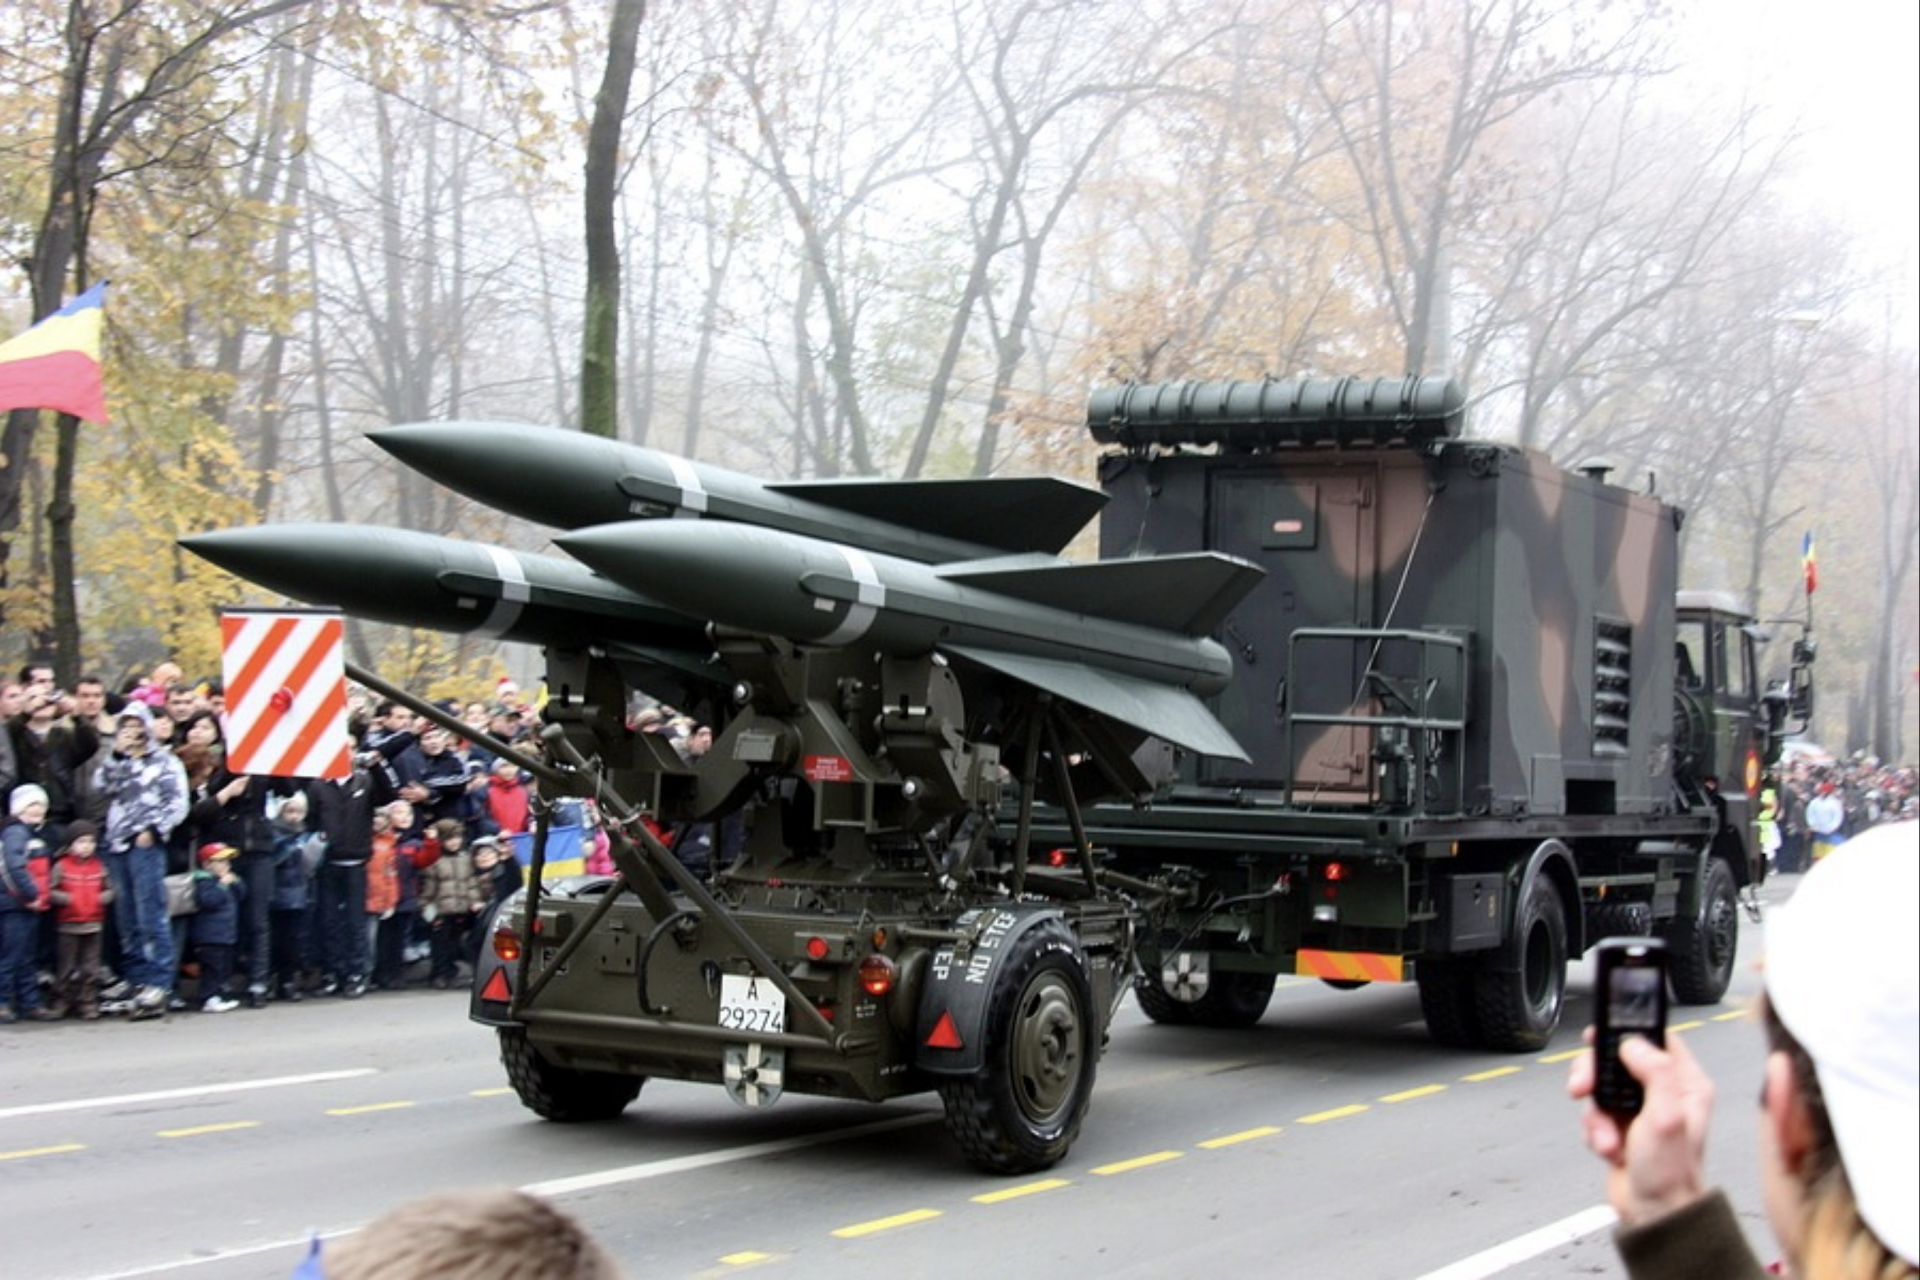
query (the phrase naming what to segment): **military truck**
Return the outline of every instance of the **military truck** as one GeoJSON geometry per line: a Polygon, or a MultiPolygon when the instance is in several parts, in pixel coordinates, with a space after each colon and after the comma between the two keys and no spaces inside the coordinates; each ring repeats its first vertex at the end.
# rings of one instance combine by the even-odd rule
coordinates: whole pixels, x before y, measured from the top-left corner
{"type": "MultiPolygon", "coordinates": [[[[1249,758],[1188,760],[1148,805],[1088,807],[1083,826],[1104,867],[1163,886],[1169,897],[1141,941],[1135,997],[1158,1023],[1240,1027],[1262,1017],[1279,974],[1307,975],[1341,988],[1413,980],[1430,1034],[1442,1044],[1528,1052],[1545,1044],[1560,1020],[1568,962],[1605,935],[1658,933],[1671,947],[1673,995],[1683,1003],[1716,1003],[1729,983],[1742,911],[1738,895],[1766,874],[1754,827],[1763,770],[1811,710],[1812,637],[1795,640],[1786,680],[1763,687],[1756,620],[1727,597],[1676,589],[1678,509],[1608,482],[1604,466],[1565,471],[1534,451],[1460,437],[1464,400],[1455,384],[1426,378],[1401,384],[1311,381],[1134,385],[1102,391],[1090,402],[1089,429],[1110,450],[1100,462],[1103,556],[1218,550],[1259,564],[1268,574],[1219,626],[1236,666],[1214,706],[1249,758]]],[[[1042,839],[1068,840],[1064,825],[1041,825],[1042,839]]]]}
{"type": "Polygon", "coordinates": [[[1094,396],[1101,490],[1049,480],[763,483],[721,469],[573,432],[485,422],[416,424],[373,433],[406,464],[493,507],[568,530],[555,540],[585,565],[399,530],[271,525],[186,538],[191,550],[265,586],[376,620],[516,638],[545,646],[546,731],[528,750],[496,741],[355,667],[355,677],[534,773],[545,805],[585,796],[608,818],[615,875],[544,876],[550,817],[536,829],[528,888],[494,915],[472,989],[472,1018],[495,1031],[508,1077],[525,1106],[555,1121],[619,1116],[652,1078],[715,1083],[747,1107],[794,1093],[878,1101],[937,1090],[951,1135],[972,1164],[1001,1174],[1043,1169],[1063,1158],[1080,1130],[1113,1011],[1130,990],[1154,1020],[1231,1027],[1259,1018],[1282,971],[1348,985],[1413,979],[1440,1041],[1520,1050],[1543,1043],[1558,1021],[1568,959],[1602,934],[1660,931],[1674,944],[1679,997],[1713,1001],[1725,990],[1739,923],[1737,891],[1763,874],[1751,830],[1759,769],[1809,690],[1802,661],[1787,693],[1762,696],[1751,619],[1717,601],[1675,596],[1677,511],[1519,449],[1460,439],[1463,396],[1450,381],[1392,379],[1128,386],[1094,396]],[[635,706],[658,698],[714,726],[713,747],[695,758],[641,727],[635,706]],[[1102,558],[1073,564],[1059,552],[1099,512],[1102,558]]]}

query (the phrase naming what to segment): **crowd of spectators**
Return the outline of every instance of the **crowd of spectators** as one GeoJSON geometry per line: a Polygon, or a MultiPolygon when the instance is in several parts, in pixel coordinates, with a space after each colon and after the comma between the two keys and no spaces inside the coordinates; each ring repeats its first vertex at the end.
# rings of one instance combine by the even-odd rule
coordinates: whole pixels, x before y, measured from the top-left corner
{"type": "MultiPolygon", "coordinates": [[[[92,677],[60,691],[50,666],[30,663],[16,680],[0,681],[0,1000],[0,1023],[122,1013],[139,1020],[191,1007],[212,1013],[327,995],[351,998],[420,980],[449,989],[472,967],[487,913],[523,883],[512,845],[534,822],[538,803],[521,770],[395,704],[350,690],[353,769],[346,779],[313,781],[237,774],[225,760],[226,714],[218,682],[189,683],[170,661],[116,693],[92,677]]],[[[441,706],[497,740],[519,745],[537,731],[540,715],[508,680],[487,700],[441,706]]],[[[605,869],[605,841],[590,803],[555,819],[581,824],[591,863],[605,869]]]]}
{"type": "Polygon", "coordinates": [[[1916,770],[1913,765],[1891,766],[1863,751],[1841,761],[1818,751],[1793,752],[1785,758],[1769,778],[1761,797],[1761,836],[1777,872],[1799,874],[1846,840],[1882,823],[1912,820],[1920,815],[1920,797],[1916,797],[1916,770]]]}

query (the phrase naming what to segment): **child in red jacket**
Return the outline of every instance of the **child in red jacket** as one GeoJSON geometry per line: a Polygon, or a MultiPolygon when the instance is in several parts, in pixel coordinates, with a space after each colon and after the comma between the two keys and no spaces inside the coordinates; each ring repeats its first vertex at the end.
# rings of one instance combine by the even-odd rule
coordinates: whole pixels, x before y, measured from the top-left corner
{"type": "Polygon", "coordinates": [[[102,984],[102,942],[106,913],[115,896],[104,863],[97,855],[97,827],[90,821],[78,820],[66,825],[64,846],[50,873],[49,894],[58,926],[58,973],[54,1010],[61,1015],[72,1014],[88,1021],[100,1018],[100,992],[102,984]]]}

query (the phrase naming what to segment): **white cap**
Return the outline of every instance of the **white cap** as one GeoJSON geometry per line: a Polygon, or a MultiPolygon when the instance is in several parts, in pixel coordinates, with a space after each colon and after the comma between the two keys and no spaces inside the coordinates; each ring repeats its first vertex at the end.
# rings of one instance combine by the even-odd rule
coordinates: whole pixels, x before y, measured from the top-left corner
{"type": "Polygon", "coordinates": [[[1920,1262],[1920,933],[1914,918],[1920,906],[1920,823],[1881,824],[1850,839],[1817,864],[1768,923],[1765,978],[1768,999],[1785,1026],[1811,1056],[1855,1199],[1864,1221],[1884,1244],[1909,1263],[1920,1262]]]}

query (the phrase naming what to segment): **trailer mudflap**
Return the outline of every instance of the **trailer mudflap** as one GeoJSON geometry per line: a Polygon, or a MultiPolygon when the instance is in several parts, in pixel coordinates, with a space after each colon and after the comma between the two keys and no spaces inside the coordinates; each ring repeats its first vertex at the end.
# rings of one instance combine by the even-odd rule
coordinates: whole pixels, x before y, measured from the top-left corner
{"type": "Polygon", "coordinates": [[[915,1040],[915,1067],[936,1076],[973,1075],[982,1068],[995,975],[1014,951],[1016,940],[1045,921],[1065,918],[1058,908],[1044,903],[997,903],[968,910],[955,921],[954,928],[966,937],[964,941],[943,943],[932,952],[920,1001],[915,1040]]]}

